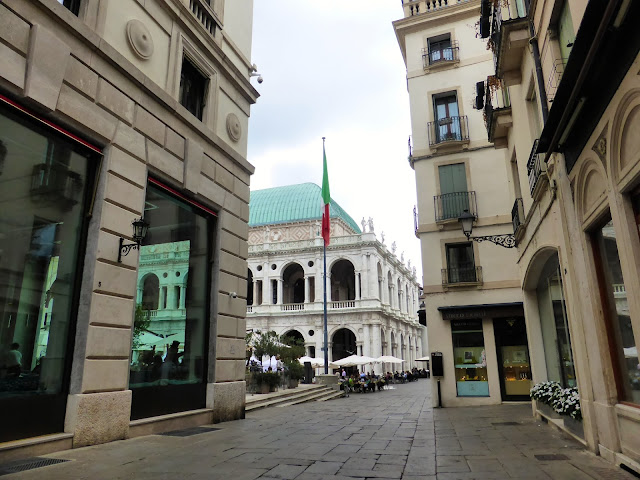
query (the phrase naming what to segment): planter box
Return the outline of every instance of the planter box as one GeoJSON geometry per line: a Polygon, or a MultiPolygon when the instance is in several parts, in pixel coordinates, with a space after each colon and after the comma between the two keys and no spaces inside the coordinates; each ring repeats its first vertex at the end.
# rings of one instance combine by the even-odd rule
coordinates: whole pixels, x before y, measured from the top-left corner
{"type": "Polygon", "coordinates": [[[263,384],[258,385],[258,393],[265,394],[269,393],[270,389],[269,385],[265,383],[261,383],[263,384]]]}
{"type": "Polygon", "coordinates": [[[564,424],[564,428],[568,431],[580,438],[584,438],[584,430],[582,420],[578,420],[574,419],[569,416],[562,416],[564,424]]]}
{"type": "Polygon", "coordinates": [[[541,402],[538,400],[536,400],[536,408],[540,413],[546,417],[554,419],[560,419],[561,417],[551,406],[541,402]]]}
{"type": "Polygon", "coordinates": [[[297,388],[299,384],[299,380],[295,379],[289,379],[289,382],[288,387],[291,388],[297,388]]]}

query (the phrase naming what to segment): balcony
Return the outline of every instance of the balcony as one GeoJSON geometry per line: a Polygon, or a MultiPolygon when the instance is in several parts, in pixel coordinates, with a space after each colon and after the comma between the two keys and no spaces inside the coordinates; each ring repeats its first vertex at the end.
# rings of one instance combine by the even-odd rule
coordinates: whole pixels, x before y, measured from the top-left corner
{"type": "Polygon", "coordinates": [[[547,172],[546,165],[544,162],[544,154],[537,153],[539,139],[536,139],[533,144],[529,159],[527,163],[527,170],[529,181],[530,191],[532,198],[537,199],[545,184],[548,180],[546,172],[547,172]]]}
{"type": "Polygon", "coordinates": [[[494,53],[494,58],[496,70],[496,76],[503,79],[507,86],[521,83],[521,76],[520,69],[524,52],[528,45],[530,37],[528,16],[526,11],[521,10],[517,3],[512,1],[505,6],[502,2],[495,2],[492,9],[490,0],[483,0],[481,7],[481,16],[480,21],[482,38],[489,38],[489,44],[494,53]],[[487,28],[489,11],[491,12],[490,28],[487,28]]]}
{"type": "Polygon", "coordinates": [[[472,214],[477,217],[476,191],[469,191],[467,192],[458,192],[450,193],[434,196],[434,202],[435,218],[436,222],[442,222],[450,220],[457,220],[464,210],[468,210],[472,214]]]}
{"type": "Polygon", "coordinates": [[[433,151],[443,147],[465,145],[469,143],[468,121],[467,116],[453,116],[439,119],[432,122],[428,122],[428,134],[429,144],[433,151]]]}
{"type": "Polygon", "coordinates": [[[451,6],[469,2],[471,0],[401,0],[402,2],[405,18],[422,14],[438,11],[451,6]]]}
{"type": "Polygon", "coordinates": [[[219,28],[218,23],[215,17],[215,14],[208,0],[181,0],[184,5],[190,10],[192,14],[211,37],[215,37],[217,28],[219,28]]]}
{"type": "Polygon", "coordinates": [[[459,49],[458,42],[454,41],[450,47],[431,50],[427,48],[422,48],[423,69],[428,72],[431,69],[440,66],[450,65],[459,63],[459,49]]]}
{"type": "Polygon", "coordinates": [[[484,109],[484,118],[488,136],[488,141],[494,144],[495,148],[505,148],[509,145],[507,137],[509,129],[513,123],[509,93],[507,87],[503,85],[499,78],[493,76],[487,78],[485,90],[484,109]]]}
{"type": "Polygon", "coordinates": [[[516,237],[516,241],[521,238],[525,228],[524,223],[525,218],[523,202],[522,198],[516,198],[513,206],[511,215],[514,235],[516,237]]]}
{"type": "Polygon", "coordinates": [[[482,267],[476,266],[463,266],[461,267],[452,267],[441,270],[442,276],[442,284],[444,287],[463,286],[474,286],[483,284],[482,277],[482,267]]]}

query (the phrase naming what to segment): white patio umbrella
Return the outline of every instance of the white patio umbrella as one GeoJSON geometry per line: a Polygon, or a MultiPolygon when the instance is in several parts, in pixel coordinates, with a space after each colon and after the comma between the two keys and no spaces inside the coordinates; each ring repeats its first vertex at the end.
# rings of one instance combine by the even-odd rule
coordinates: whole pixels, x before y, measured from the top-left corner
{"type": "Polygon", "coordinates": [[[344,367],[358,366],[368,364],[378,363],[377,359],[371,357],[355,355],[350,356],[339,360],[334,361],[333,364],[337,366],[344,367]]]}
{"type": "Polygon", "coordinates": [[[377,358],[377,362],[388,363],[396,364],[403,363],[405,360],[392,356],[382,356],[377,358]]]}

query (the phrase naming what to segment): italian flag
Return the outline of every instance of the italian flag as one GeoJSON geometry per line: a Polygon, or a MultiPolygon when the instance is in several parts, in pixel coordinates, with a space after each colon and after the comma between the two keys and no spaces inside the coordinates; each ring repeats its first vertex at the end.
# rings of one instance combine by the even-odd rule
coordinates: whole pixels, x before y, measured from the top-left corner
{"type": "Polygon", "coordinates": [[[324,207],[322,218],[322,236],[324,240],[325,246],[328,246],[330,242],[330,193],[328,176],[326,155],[324,145],[324,138],[323,140],[323,173],[322,192],[322,196],[324,207]]]}

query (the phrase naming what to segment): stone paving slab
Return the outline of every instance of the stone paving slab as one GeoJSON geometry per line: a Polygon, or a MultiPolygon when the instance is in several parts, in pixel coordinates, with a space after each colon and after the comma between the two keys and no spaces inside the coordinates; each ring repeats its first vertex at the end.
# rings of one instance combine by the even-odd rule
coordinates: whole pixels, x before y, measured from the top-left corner
{"type": "Polygon", "coordinates": [[[432,409],[428,381],[420,381],[397,386],[391,390],[318,403],[310,403],[283,408],[270,408],[248,413],[246,419],[216,425],[217,430],[186,437],[175,437],[155,435],[57,453],[47,457],[72,460],[64,463],[4,476],[8,480],[20,479],[75,480],[177,480],[267,480],[271,479],[290,480],[493,480],[524,479],[559,480],[634,480],[633,476],[586,451],[582,445],[532,418],[530,404],[509,404],[481,407],[432,409]],[[549,460],[548,454],[564,455],[566,460],[549,460]]]}

